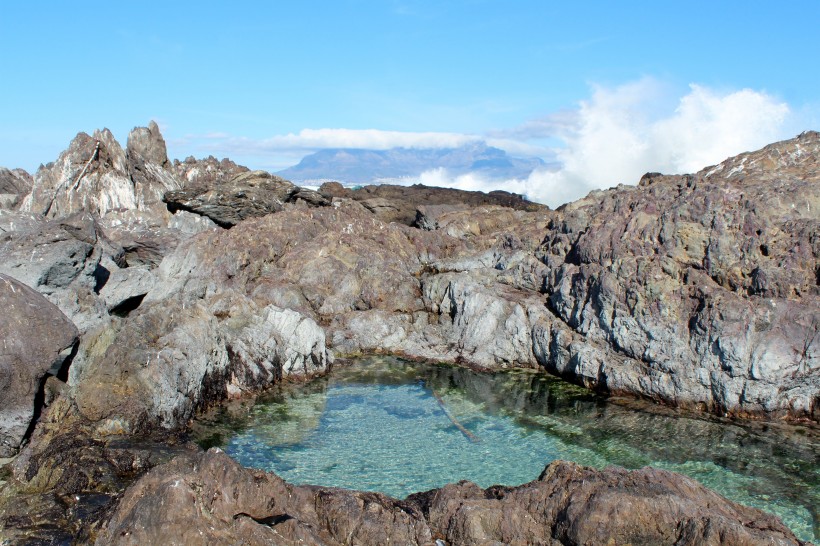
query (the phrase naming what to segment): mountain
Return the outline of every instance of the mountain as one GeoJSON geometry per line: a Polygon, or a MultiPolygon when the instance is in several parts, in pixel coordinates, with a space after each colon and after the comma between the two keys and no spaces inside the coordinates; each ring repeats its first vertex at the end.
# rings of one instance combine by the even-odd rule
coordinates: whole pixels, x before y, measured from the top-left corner
{"type": "Polygon", "coordinates": [[[303,158],[299,164],[281,171],[276,174],[295,182],[322,180],[336,180],[341,182],[366,184],[399,178],[416,177],[429,170],[445,167],[450,174],[457,175],[474,172],[491,179],[525,178],[536,168],[546,165],[542,159],[534,157],[523,158],[511,157],[503,150],[478,142],[455,148],[396,148],[381,150],[341,148],[320,150],[303,158]]]}

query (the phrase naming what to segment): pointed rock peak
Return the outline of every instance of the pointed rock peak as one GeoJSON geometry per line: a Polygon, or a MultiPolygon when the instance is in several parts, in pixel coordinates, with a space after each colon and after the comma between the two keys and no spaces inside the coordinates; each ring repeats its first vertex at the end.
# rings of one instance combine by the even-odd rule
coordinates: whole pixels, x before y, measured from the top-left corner
{"type": "MultiPolygon", "coordinates": [[[[125,155],[121,146],[108,129],[95,130],[92,135],[82,132],[78,133],[71,142],[66,150],[62,152],[56,163],[59,165],[69,164],[79,168],[89,162],[89,169],[96,169],[100,167],[123,170],[125,166],[125,155]]],[[[50,164],[46,166],[46,170],[51,170],[55,165],[50,164]]],[[[60,165],[59,169],[64,168],[60,165]]]]}
{"type": "Polygon", "coordinates": [[[152,120],[147,127],[135,127],[130,133],[128,137],[126,152],[129,159],[133,161],[140,160],[147,162],[154,163],[161,166],[166,166],[169,164],[166,144],[160,132],[158,125],[152,120]]]}
{"type": "Polygon", "coordinates": [[[104,169],[112,168],[125,173],[126,166],[125,157],[125,152],[108,127],[101,130],[95,130],[91,138],[93,141],[86,145],[84,151],[84,157],[90,157],[95,156],[99,166],[104,169]],[[99,149],[95,154],[96,142],[99,142],[99,149]]]}

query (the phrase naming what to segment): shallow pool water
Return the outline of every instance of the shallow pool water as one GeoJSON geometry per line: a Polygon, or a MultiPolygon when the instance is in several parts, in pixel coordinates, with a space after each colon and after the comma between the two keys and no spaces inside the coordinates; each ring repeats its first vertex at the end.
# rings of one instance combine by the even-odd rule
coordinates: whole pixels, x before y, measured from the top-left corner
{"type": "Polygon", "coordinates": [[[292,483],[306,483],[378,491],[397,497],[466,479],[485,487],[496,484],[517,485],[535,479],[546,465],[557,458],[599,468],[612,464],[634,469],[648,465],[684,473],[735,501],[777,514],[801,539],[820,539],[820,432],[813,428],[757,423],[739,423],[693,415],[624,400],[607,400],[545,375],[523,370],[489,374],[446,366],[412,363],[393,358],[373,357],[334,371],[330,376],[301,385],[277,388],[249,405],[228,406],[199,420],[194,431],[202,446],[218,446],[244,465],[273,471],[292,483]]]}

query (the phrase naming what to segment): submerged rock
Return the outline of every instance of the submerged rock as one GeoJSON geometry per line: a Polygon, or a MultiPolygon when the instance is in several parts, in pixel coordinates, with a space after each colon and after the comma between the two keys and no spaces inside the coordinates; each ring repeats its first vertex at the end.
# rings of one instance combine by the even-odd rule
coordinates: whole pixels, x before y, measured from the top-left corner
{"type": "Polygon", "coordinates": [[[485,490],[467,481],[411,496],[401,502],[381,494],[308,486],[291,486],[273,474],[243,468],[217,449],[206,453],[180,457],[149,472],[127,491],[115,512],[96,544],[267,543],[296,544],[432,544],[436,539],[449,544],[647,544],[802,544],[779,520],[760,511],[734,504],[690,479],[671,472],[647,468],[630,472],[613,467],[600,471],[561,461],[550,464],[537,480],[517,487],[492,487],[485,490]]]}

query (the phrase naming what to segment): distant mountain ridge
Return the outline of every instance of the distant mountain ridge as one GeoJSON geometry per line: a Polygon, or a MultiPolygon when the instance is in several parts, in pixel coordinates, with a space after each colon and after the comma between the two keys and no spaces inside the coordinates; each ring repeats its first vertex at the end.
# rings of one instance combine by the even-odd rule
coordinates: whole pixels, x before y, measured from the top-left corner
{"type": "Polygon", "coordinates": [[[315,180],[336,180],[341,182],[366,184],[399,178],[416,177],[429,170],[443,168],[453,175],[476,173],[491,179],[524,178],[535,169],[547,165],[542,159],[535,157],[520,158],[508,155],[505,151],[482,142],[478,142],[455,148],[393,148],[385,150],[343,148],[324,149],[304,157],[298,164],[275,174],[296,182],[315,180]]]}

